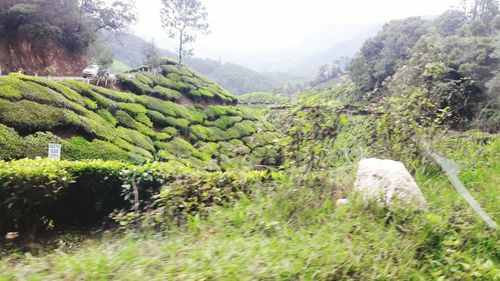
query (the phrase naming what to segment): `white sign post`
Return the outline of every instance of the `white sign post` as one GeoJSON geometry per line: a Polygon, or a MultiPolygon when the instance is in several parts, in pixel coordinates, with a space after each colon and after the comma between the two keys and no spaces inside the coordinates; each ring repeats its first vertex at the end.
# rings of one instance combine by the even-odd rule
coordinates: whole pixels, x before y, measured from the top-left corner
{"type": "Polygon", "coordinates": [[[61,145],[59,144],[49,144],[48,153],[48,158],[51,159],[60,160],[61,156],[61,145]]]}

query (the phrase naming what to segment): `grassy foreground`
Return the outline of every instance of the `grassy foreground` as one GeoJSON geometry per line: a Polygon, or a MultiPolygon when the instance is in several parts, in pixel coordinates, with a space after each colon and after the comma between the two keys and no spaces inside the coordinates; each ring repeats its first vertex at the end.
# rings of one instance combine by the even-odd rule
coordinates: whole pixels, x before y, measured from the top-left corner
{"type": "MultiPolygon", "coordinates": [[[[422,170],[417,171],[417,180],[430,204],[430,211],[426,213],[415,213],[408,210],[392,212],[361,204],[353,197],[348,205],[336,206],[336,200],[354,180],[354,167],[335,172],[316,174],[314,179],[330,177],[331,181],[306,181],[301,185],[297,184],[299,177],[291,176],[258,190],[250,197],[245,197],[233,205],[212,208],[206,217],[193,216],[184,227],[172,227],[165,233],[142,233],[132,232],[120,237],[111,236],[85,242],[77,251],[58,250],[35,257],[30,255],[10,255],[0,261],[0,280],[150,280],[446,280],[499,280],[499,233],[489,229],[471,212],[442,175],[435,172],[422,170]]],[[[480,181],[483,176],[498,174],[498,162],[477,170],[475,176],[466,173],[471,182],[475,178],[475,194],[498,222],[499,209],[490,198],[498,195],[498,190],[491,187],[489,181],[480,181]]]]}

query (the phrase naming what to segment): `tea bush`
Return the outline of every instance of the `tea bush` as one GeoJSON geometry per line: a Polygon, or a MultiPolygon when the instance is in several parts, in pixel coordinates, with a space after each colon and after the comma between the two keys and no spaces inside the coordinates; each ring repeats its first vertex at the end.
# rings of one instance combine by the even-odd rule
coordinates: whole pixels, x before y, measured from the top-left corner
{"type": "Polygon", "coordinates": [[[19,136],[15,130],[4,125],[0,124],[0,159],[4,159],[9,160],[19,158],[20,155],[22,155],[24,143],[23,139],[19,136]]]}

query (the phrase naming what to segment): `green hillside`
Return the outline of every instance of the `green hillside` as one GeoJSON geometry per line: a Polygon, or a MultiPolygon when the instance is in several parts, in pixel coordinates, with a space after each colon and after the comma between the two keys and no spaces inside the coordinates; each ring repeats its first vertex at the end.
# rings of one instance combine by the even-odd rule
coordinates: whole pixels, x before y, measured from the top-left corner
{"type": "Polygon", "coordinates": [[[187,67],[177,65],[167,60],[162,66],[161,74],[133,73],[119,76],[117,85],[125,91],[116,91],[68,80],[60,83],[40,78],[15,74],[0,78],[0,158],[6,160],[25,158],[46,157],[48,143],[62,143],[62,158],[66,160],[96,159],[115,160],[138,163],[150,160],[178,161],[188,165],[210,170],[227,169],[235,165],[251,166],[273,161],[273,149],[267,146],[277,137],[269,123],[256,122],[257,118],[251,110],[234,106],[237,99],[228,92],[187,67]]]}

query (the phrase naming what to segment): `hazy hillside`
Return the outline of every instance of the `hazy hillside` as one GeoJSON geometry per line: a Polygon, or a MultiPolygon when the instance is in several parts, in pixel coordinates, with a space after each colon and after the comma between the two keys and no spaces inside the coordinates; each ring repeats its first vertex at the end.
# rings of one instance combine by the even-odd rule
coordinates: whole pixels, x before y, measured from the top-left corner
{"type": "MultiPolygon", "coordinates": [[[[184,61],[188,65],[205,75],[231,92],[237,95],[258,91],[273,91],[281,86],[281,81],[274,80],[266,75],[261,74],[237,64],[231,63],[224,63],[211,59],[204,59],[192,57],[186,57],[184,61]]],[[[105,34],[103,40],[111,46],[115,59],[124,63],[133,68],[141,66],[143,62],[142,48],[147,41],[139,37],[131,34],[124,34],[117,36],[110,34],[105,34]]],[[[176,54],[168,50],[161,49],[160,51],[162,56],[170,58],[177,58],[176,54]]]]}
{"type": "Polygon", "coordinates": [[[381,29],[382,25],[374,25],[369,29],[356,35],[352,38],[346,41],[343,41],[333,45],[329,48],[308,56],[300,61],[298,61],[288,67],[296,70],[291,72],[309,77],[315,77],[317,74],[320,66],[326,64],[330,65],[337,59],[343,57],[347,57],[351,58],[359,51],[363,44],[368,38],[372,37],[381,29]]]}
{"type": "Polygon", "coordinates": [[[342,56],[353,56],[359,49],[364,41],[375,34],[380,28],[382,24],[376,23],[368,23],[364,24],[356,24],[336,25],[326,26],[320,29],[311,31],[309,35],[292,47],[284,49],[276,49],[264,50],[253,52],[241,52],[226,50],[219,50],[225,60],[232,61],[258,71],[268,73],[288,73],[295,76],[304,77],[311,79],[315,77],[317,71],[320,65],[333,63],[334,60],[342,56]]]}

